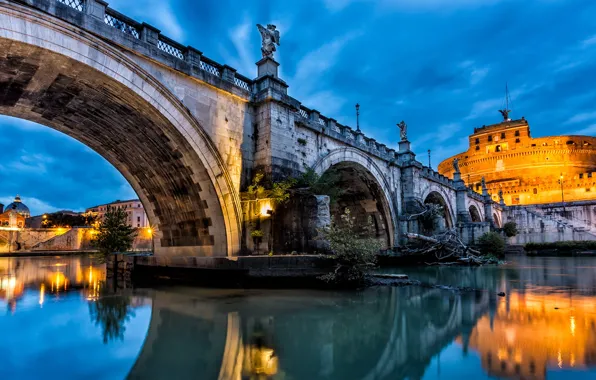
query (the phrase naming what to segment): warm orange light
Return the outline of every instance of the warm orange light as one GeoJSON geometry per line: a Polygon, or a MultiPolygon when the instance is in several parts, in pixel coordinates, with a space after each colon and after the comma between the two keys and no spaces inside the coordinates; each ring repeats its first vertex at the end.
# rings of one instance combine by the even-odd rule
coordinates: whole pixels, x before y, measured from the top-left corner
{"type": "Polygon", "coordinates": [[[147,231],[149,235],[152,235],[152,231],[153,232],[151,228],[148,228],[147,231]]]}
{"type": "Polygon", "coordinates": [[[268,201],[264,201],[261,203],[260,212],[261,216],[266,217],[270,216],[270,212],[272,212],[273,211],[271,203],[268,201]]]}

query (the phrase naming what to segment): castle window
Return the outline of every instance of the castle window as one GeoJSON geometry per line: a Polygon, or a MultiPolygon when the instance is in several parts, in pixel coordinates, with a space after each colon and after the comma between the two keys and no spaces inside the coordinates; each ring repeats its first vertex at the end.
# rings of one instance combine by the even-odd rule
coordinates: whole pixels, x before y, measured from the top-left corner
{"type": "Polygon", "coordinates": [[[501,134],[501,138],[505,138],[505,134],[503,131],[501,134]]]}
{"type": "Polygon", "coordinates": [[[533,194],[535,194],[535,196],[538,192],[537,188],[534,188],[533,190],[533,194]]]}
{"type": "MultiPolygon", "coordinates": [[[[518,138],[516,138],[515,142],[518,143],[520,142],[520,139],[518,138]]],[[[532,145],[535,146],[535,145],[536,144],[532,145]]]]}
{"type": "Polygon", "coordinates": [[[475,139],[475,144],[479,144],[480,143],[480,139],[478,138],[475,139]]]}
{"type": "MultiPolygon", "coordinates": [[[[531,144],[532,147],[536,147],[536,144],[531,144]]],[[[520,139],[516,139],[516,142],[520,141],[518,140],[520,139]]]]}
{"type": "Polygon", "coordinates": [[[519,130],[516,130],[515,133],[515,137],[519,137],[520,135],[520,134],[519,130]]]}
{"type": "Polygon", "coordinates": [[[592,178],[592,173],[588,173],[587,178],[592,178]]]}
{"type": "Polygon", "coordinates": [[[476,146],[476,150],[480,150],[480,147],[478,146],[476,146]]]}
{"type": "Polygon", "coordinates": [[[501,152],[501,146],[499,145],[497,145],[495,149],[496,152],[501,152]]]}
{"type": "Polygon", "coordinates": [[[575,144],[574,141],[570,140],[569,139],[566,143],[567,145],[571,145],[575,144]]]}
{"type": "Polygon", "coordinates": [[[580,179],[583,179],[583,173],[580,173],[579,176],[580,179]]]}
{"type": "Polygon", "coordinates": [[[489,135],[488,138],[488,142],[492,142],[493,138],[492,139],[492,135],[489,135]]]}
{"type": "Polygon", "coordinates": [[[591,188],[586,188],[585,190],[586,192],[590,192],[591,190],[591,188]]]}

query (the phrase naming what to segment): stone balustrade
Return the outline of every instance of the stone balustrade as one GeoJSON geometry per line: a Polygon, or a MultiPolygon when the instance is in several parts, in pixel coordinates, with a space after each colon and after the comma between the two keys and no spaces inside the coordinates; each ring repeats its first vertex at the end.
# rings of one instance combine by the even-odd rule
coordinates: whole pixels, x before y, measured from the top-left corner
{"type": "MultiPolygon", "coordinates": [[[[48,0],[56,3],[56,7],[50,7],[49,10],[55,9],[55,17],[73,21],[68,17],[68,13],[59,8],[68,7],[85,14],[101,20],[107,25],[119,30],[123,35],[133,40],[131,45],[135,47],[134,40],[142,41],[157,48],[152,53],[162,53],[166,55],[166,59],[161,61],[178,70],[180,66],[180,61],[188,63],[193,67],[197,67],[203,72],[229,82],[250,94],[252,90],[253,81],[237,73],[235,69],[218,63],[206,57],[198,50],[190,46],[185,46],[167,37],[154,27],[146,23],[140,23],[108,7],[107,3],[102,0],[48,0]]],[[[28,3],[35,3],[35,0],[23,0],[28,3]]]]}
{"type": "Polygon", "coordinates": [[[340,124],[334,119],[321,115],[319,111],[305,107],[301,105],[296,113],[297,117],[297,121],[310,128],[348,144],[358,147],[376,156],[388,161],[392,161],[396,159],[398,153],[394,150],[389,148],[384,144],[378,142],[374,139],[367,137],[361,132],[353,130],[351,127],[340,124]]]}

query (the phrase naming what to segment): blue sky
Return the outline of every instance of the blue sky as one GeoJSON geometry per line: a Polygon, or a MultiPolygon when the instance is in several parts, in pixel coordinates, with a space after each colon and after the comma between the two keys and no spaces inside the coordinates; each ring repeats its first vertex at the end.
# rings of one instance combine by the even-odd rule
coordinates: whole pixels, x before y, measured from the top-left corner
{"type": "MultiPolygon", "coordinates": [[[[162,33],[186,45],[192,45],[214,60],[230,65],[249,78],[256,75],[255,63],[260,57],[260,39],[255,23],[275,23],[281,33],[281,43],[276,58],[280,63],[280,76],[290,85],[288,93],[307,106],[348,125],[355,126],[354,104],[361,103],[361,128],[366,134],[394,148],[397,141],[396,123],[403,119],[408,123],[410,139],[421,160],[426,163],[426,149],[432,149],[433,164],[467,148],[467,136],[475,127],[499,121],[498,109],[503,106],[505,82],[509,83],[514,118],[524,116],[529,120],[534,136],[574,133],[596,135],[596,27],[596,2],[589,0],[299,0],[292,1],[236,0],[201,1],[181,0],[111,0],[110,6],[139,21],[145,21],[161,29],[162,33]]],[[[19,192],[34,214],[63,208],[80,210],[92,205],[136,196],[126,182],[110,164],[81,144],[48,128],[8,118],[0,118],[0,202],[6,203],[19,192]]]]}

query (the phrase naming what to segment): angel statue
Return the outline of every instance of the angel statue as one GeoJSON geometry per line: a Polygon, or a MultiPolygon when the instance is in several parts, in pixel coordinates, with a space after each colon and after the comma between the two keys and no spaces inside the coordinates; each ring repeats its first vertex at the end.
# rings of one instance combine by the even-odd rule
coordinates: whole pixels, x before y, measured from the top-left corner
{"type": "Polygon", "coordinates": [[[459,159],[458,158],[454,158],[453,161],[453,165],[455,172],[456,173],[460,173],[459,163],[459,159]]]}
{"type": "Polygon", "coordinates": [[[505,109],[499,111],[503,117],[504,119],[504,121],[510,121],[509,114],[512,111],[505,108],[505,109]]]}
{"type": "Polygon", "coordinates": [[[273,58],[273,54],[276,50],[276,45],[280,46],[280,34],[275,25],[268,24],[266,28],[259,24],[256,25],[262,37],[262,47],[261,49],[263,57],[268,57],[273,58]]]}
{"type": "Polygon", "coordinates": [[[486,189],[486,183],[484,175],[481,179],[481,185],[483,190],[486,189]]]}
{"type": "Polygon", "coordinates": [[[498,194],[500,203],[501,202],[505,201],[504,200],[503,196],[503,192],[502,189],[499,189],[498,194]]]}
{"type": "Polygon", "coordinates": [[[402,120],[401,122],[397,124],[398,128],[400,129],[400,133],[401,141],[407,141],[407,124],[402,120]]]}

